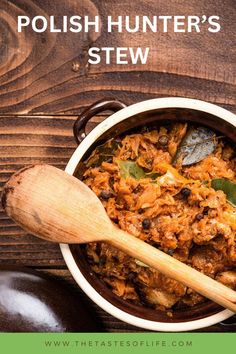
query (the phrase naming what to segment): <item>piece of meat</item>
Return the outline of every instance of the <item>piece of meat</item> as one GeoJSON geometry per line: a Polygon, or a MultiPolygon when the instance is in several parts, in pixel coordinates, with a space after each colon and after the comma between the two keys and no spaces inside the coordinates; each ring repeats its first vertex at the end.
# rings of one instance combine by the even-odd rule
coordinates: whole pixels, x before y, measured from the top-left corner
{"type": "Polygon", "coordinates": [[[192,255],[191,262],[192,260],[192,266],[197,269],[208,275],[214,276],[216,273],[223,270],[225,266],[225,261],[221,253],[215,250],[210,246],[204,246],[206,247],[201,246],[203,247],[198,247],[193,250],[192,255]]]}
{"type": "Polygon", "coordinates": [[[180,297],[179,297],[174,294],[166,293],[168,292],[160,290],[154,289],[147,289],[146,292],[146,298],[151,304],[164,306],[166,308],[170,308],[178,301],[180,297]]]}
{"type": "Polygon", "coordinates": [[[230,270],[232,271],[227,271],[217,274],[216,279],[216,280],[233,289],[236,289],[236,271],[234,271],[230,270]]]}

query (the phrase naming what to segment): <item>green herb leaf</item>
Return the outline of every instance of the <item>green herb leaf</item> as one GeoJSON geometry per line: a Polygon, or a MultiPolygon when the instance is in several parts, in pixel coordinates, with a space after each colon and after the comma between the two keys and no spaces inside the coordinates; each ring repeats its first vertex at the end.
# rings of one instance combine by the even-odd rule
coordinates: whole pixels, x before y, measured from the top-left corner
{"type": "Polygon", "coordinates": [[[227,201],[235,207],[236,207],[236,183],[234,183],[231,181],[227,179],[222,178],[220,179],[213,179],[211,182],[211,187],[216,190],[222,190],[225,194],[227,198],[227,201]]]}
{"type": "Polygon", "coordinates": [[[117,163],[119,167],[121,175],[124,178],[131,177],[138,180],[146,177],[146,175],[144,171],[136,162],[132,161],[130,161],[116,160],[117,163]]]}
{"type": "Polygon", "coordinates": [[[96,148],[88,159],[84,162],[87,167],[99,167],[102,163],[103,162],[112,162],[113,158],[114,155],[120,144],[119,140],[112,139],[107,142],[103,144],[96,147],[96,148]]]}
{"type": "Polygon", "coordinates": [[[116,160],[117,165],[118,164],[121,174],[121,175],[123,178],[132,177],[138,180],[142,178],[149,178],[153,180],[156,180],[161,174],[158,173],[154,171],[146,173],[143,169],[143,168],[138,165],[135,161],[131,161],[127,160],[126,161],[120,160],[116,160]]]}
{"type": "Polygon", "coordinates": [[[209,129],[204,127],[191,127],[187,132],[181,143],[178,148],[175,156],[172,163],[176,163],[178,159],[182,158],[182,165],[185,166],[194,164],[202,160],[211,154],[215,149],[217,144],[216,139],[215,133],[209,129]]]}

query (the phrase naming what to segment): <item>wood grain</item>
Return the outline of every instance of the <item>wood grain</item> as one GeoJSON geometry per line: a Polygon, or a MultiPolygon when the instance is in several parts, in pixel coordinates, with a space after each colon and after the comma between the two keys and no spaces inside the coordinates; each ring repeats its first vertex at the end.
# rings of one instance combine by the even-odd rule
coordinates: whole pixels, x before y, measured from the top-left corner
{"type": "MultiPolygon", "coordinates": [[[[27,116],[5,116],[0,118],[0,190],[10,176],[19,169],[35,163],[48,163],[63,169],[71,155],[76,147],[72,133],[72,128],[75,117],[65,116],[64,117],[50,116],[33,117],[27,116]]],[[[60,252],[59,246],[45,241],[39,240],[34,237],[29,235],[19,227],[5,215],[1,207],[0,212],[0,264],[8,264],[8,263],[28,266],[45,267],[66,267],[60,252]]]]}
{"type": "Polygon", "coordinates": [[[168,96],[183,96],[200,99],[219,104],[235,111],[235,77],[234,73],[236,53],[236,42],[233,27],[236,15],[236,5],[234,0],[208,0],[195,0],[190,2],[181,0],[159,1],[152,0],[148,1],[140,0],[135,3],[129,1],[93,0],[84,0],[83,2],[62,0],[56,3],[45,0],[21,0],[2,0],[0,6],[0,113],[23,114],[76,114],[85,106],[105,96],[116,97],[128,104],[150,98],[168,96]],[[222,28],[220,32],[212,34],[203,29],[201,33],[151,33],[106,33],[106,18],[108,14],[116,18],[117,14],[133,16],[137,14],[151,15],[186,15],[220,15],[222,28]],[[82,34],[69,33],[36,33],[30,30],[17,33],[16,21],[18,14],[26,14],[32,17],[39,14],[46,16],[53,14],[59,19],[62,14],[69,16],[76,14],[94,16],[99,14],[103,30],[99,33],[82,34]],[[150,47],[150,55],[147,65],[115,65],[114,59],[110,66],[103,63],[96,65],[88,65],[88,48],[93,46],[150,47]]]}
{"type": "MultiPolygon", "coordinates": [[[[64,169],[70,157],[77,146],[74,139],[72,132],[73,123],[77,117],[71,116],[7,116],[0,116],[0,193],[3,186],[13,173],[29,165],[39,163],[44,163],[53,165],[59,168],[64,169]]],[[[28,234],[7,217],[0,205],[0,264],[15,264],[24,266],[39,267],[66,267],[58,245],[46,241],[40,240],[28,234]]],[[[89,132],[97,123],[105,118],[103,115],[99,117],[94,117],[88,125],[89,132]]]]}

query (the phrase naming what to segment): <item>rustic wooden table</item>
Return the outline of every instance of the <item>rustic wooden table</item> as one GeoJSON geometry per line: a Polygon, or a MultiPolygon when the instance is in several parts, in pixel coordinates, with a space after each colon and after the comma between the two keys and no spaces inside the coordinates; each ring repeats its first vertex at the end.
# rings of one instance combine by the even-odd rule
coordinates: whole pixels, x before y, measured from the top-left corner
{"type": "MultiPolygon", "coordinates": [[[[234,25],[236,16],[236,0],[194,0],[190,1],[174,0],[167,1],[141,0],[135,2],[124,0],[86,0],[82,1],[72,0],[49,1],[45,0],[1,0],[0,6],[0,188],[13,173],[26,165],[38,163],[48,163],[63,169],[76,147],[72,132],[73,123],[82,110],[87,106],[97,100],[106,97],[116,98],[129,104],[151,98],[169,96],[181,96],[200,99],[217,104],[236,113],[236,103],[235,98],[236,88],[235,75],[236,49],[234,25]],[[204,31],[198,34],[170,33],[129,34],[121,33],[108,34],[104,31],[96,34],[48,33],[37,34],[29,30],[17,33],[17,15],[24,14],[30,16],[43,15],[70,16],[77,14],[99,15],[103,24],[107,15],[134,15],[139,14],[154,15],[179,14],[186,15],[220,15],[222,28],[220,32],[213,34],[204,31]],[[96,65],[88,65],[87,49],[92,46],[150,47],[150,55],[147,65],[107,65],[103,63],[96,65]]],[[[15,224],[0,210],[0,264],[12,264],[30,267],[59,276],[69,283],[72,291],[81,293],[71,276],[61,255],[58,245],[42,241],[28,234],[15,224]]],[[[107,332],[139,331],[136,327],[127,325],[107,314],[87,299],[107,332]]],[[[203,331],[228,331],[229,328],[216,325],[203,331]]],[[[99,116],[93,119],[90,129],[104,118],[99,116]]]]}

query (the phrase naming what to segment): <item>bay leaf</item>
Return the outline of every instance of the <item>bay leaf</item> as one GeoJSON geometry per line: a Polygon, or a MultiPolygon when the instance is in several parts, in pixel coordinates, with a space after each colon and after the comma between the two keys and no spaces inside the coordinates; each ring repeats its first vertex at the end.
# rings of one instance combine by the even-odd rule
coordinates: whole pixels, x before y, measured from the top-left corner
{"type": "Polygon", "coordinates": [[[214,152],[217,144],[216,137],[215,133],[211,130],[205,127],[190,127],[178,148],[175,156],[172,163],[176,163],[180,159],[182,159],[182,166],[186,166],[194,164],[202,160],[214,152]]]}
{"type": "Polygon", "coordinates": [[[117,165],[118,164],[120,171],[122,177],[124,178],[131,177],[138,180],[146,177],[145,171],[134,161],[125,160],[127,161],[120,160],[116,160],[117,165]]]}
{"type": "Polygon", "coordinates": [[[102,163],[103,162],[112,162],[113,158],[114,155],[120,144],[119,140],[112,139],[101,145],[97,146],[89,158],[85,161],[84,162],[87,167],[99,167],[102,163]]]}
{"type": "Polygon", "coordinates": [[[211,182],[211,187],[216,190],[222,190],[225,194],[227,198],[227,200],[232,206],[236,207],[236,183],[224,178],[220,178],[218,179],[213,179],[211,182]]]}

